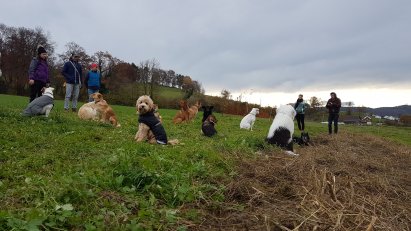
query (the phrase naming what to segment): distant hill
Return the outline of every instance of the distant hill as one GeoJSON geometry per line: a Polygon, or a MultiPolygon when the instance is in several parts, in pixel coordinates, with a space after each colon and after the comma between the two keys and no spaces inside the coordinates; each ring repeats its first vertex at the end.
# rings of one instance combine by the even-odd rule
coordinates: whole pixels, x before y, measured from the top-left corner
{"type": "Polygon", "coordinates": [[[383,107],[372,109],[373,108],[368,108],[367,111],[373,114],[381,116],[391,116],[398,117],[402,115],[411,115],[411,105],[400,105],[402,106],[390,107],[383,107]]]}
{"type": "MultiPolygon", "coordinates": [[[[381,116],[390,116],[399,117],[402,115],[411,115],[411,105],[400,105],[402,106],[388,107],[370,108],[366,107],[365,110],[368,113],[381,116]]],[[[352,112],[357,112],[361,110],[361,108],[357,107],[353,107],[352,110],[352,112]]],[[[343,111],[347,111],[350,109],[347,107],[342,107],[341,110],[343,111]]],[[[363,107],[362,110],[364,111],[363,107]]]]}

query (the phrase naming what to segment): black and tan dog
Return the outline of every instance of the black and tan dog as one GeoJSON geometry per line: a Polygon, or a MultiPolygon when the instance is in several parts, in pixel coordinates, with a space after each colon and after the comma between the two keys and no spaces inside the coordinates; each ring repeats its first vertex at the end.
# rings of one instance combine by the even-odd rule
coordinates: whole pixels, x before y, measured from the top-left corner
{"type": "Polygon", "coordinates": [[[202,122],[203,122],[207,119],[210,114],[211,116],[214,106],[202,106],[203,111],[203,115],[202,122]]]}
{"type": "Polygon", "coordinates": [[[206,118],[207,119],[203,121],[202,126],[202,131],[204,135],[210,137],[216,134],[217,132],[215,128],[215,124],[217,123],[217,120],[215,116],[211,114],[206,118]]]}
{"type": "Polygon", "coordinates": [[[293,137],[293,142],[301,146],[309,146],[310,140],[310,138],[308,132],[302,132],[300,137],[293,136],[295,137],[293,137]]]}

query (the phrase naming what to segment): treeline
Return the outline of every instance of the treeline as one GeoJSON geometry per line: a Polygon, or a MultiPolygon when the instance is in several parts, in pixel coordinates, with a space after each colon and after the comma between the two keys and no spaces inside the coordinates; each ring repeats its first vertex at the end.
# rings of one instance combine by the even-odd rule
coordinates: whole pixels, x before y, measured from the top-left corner
{"type": "MultiPolygon", "coordinates": [[[[32,59],[37,55],[36,51],[39,44],[44,46],[49,55],[48,61],[51,84],[55,89],[54,95],[58,99],[63,99],[65,94],[64,84],[65,80],[60,73],[64,64],[74,52],[82,57],[79,61],[83,68],[83,73],[87,73],[90,63],[96,63],[102,76],[102,92],[110,103],[130,106],[134,105],[138,96],[145,94],[150,95],[161,108],[178,108],[178,99],[185,99],[191,102],[199,100],[208,105],[214,105],[217,112],[229,114],[245,115],[254,107],[260,107],[260,117],[272,117],[276,111],[269,107],[263,108],[258,105],[231,99],[228,91],[223,90],[221,97],[213,97],[204,95],[204,89],[200,83],[187,75],[177,73],[173,70],[164,70],[160,68],[160,63],[155,59],[149,59],[138,62],[127,62],[115,57],[107,51],[98,51],[89,55],[84,48],[74,42],[70,42],[65,45],[65,51],[59,55],[55,53],[56,42],[51,41],[50,37],[40,26],[34,29],[22,27],[10,27],[0,23],[0,94],[9,94],[25,96],[29,95],[28,76],[28,68],[32,59]],[[165,95],[163,91],[168,88],[174,88],[182,91],[176,98],[165,95]]],[[[82,88],[80,95],[80,100],[85,101],[87,97],[86,89],[82,88]]]]}
{"type": "Polygon", "coordinates": [[[0,93],[23,95],[28,95],[28,68],[32,58],[37,56],[36,51],[39,44],[43,45],[49,54],[48,62],[51,75],[51,84],[56,90],[55,92],[56,96],[64,97],[64,88],[63,90],[64,79],[60,72],[64,63],[68,60],[72,53],[78,53],[81,58],[80,62],[85,74],[91,63],[97,63],[102,76],[103,91],[107,93],[116,94],[121,91],[121,87],[125,85],[137,83],[142,85],[143,93],[148,94],[152,96],[156,96],[156,86],[166,86],[181,89],[186,93],[185,97],[189,98],[194,93],[204,93],[204,90],[199,82],[192,79],[190,76],[179,74],[172,70],[162,70],[158,61],[154,59],[150,59],[142,61],[137,64],[133,62],[129,63],[113,56],[107,51],[98,51],[93,54],[88,54],[84,48],[74,42],[70,42],[65,45],[65,51],[60,54],[55,54],[55,47],[56,43],[50,40],[49,35],[44,32],[42,28],[37,28],[33,29],[21,27],[16,28],[0,24],[0,68],[1,72],[0,83],[0,93]]]}

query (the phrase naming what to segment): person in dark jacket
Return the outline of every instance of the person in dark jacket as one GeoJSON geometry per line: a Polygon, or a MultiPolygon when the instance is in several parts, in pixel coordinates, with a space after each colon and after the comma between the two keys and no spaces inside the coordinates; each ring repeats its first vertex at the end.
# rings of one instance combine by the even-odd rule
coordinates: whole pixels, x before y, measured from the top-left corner
{"type": "Polygon", "coordinates": [[[94,92],[95,93],[99,92],[100,86],[101,77],[100,74],[97,69],[98,65],[95,63],[93,63],[92,62],[90,71],[88,72],[84,81],[84,83],[87,89],[89,98],[88,97],[88,102],[90,102],[94,101],[93,97],[91,96],[94,92]]]}
{"type": "Polygon", "coordinates": [[[304,123],[305,115],[306,104],[303,99],[303,95],[301,94],[300,94],[294,106],[294,110],[295,108],[297,115],[296,113],[296,118],[298,127],[301,132],[304,132],[305,126],[305,121],[304,123]]]}
{"type": "Polygon", "coordinates": [[[36,97],[40,97],[42,94],[42,89],[49,86],[50,82],[49,76],[49,72],[47,60],[48,55],[46,50],[45,49],[42,45],[39,45],[37,49],[37,57],[33,58],[30,65],[29,70],[29,76],[30,94],[30,98],[29,102],[32,102],[36,97]]]}
{"type": "Polygon", "coordinates": [[[82,67],[79,62],[80,55],[73,53],[69,60],[64,65],[61,73],[64,77],[66,82],[66,92],[65,97],[64,108],[67,112],[69,109],[70,99],[72,99],[72,103],[71,107],[73,112],[77,112],[77,103],[81,86],[82,84],[82,67]]]}
{"type": "Polygon", "coordinates": [[[337,134],[338,130],[338,124],[339,114],[341,106],[341,101],[337,96],[335,92],[331,92],[330,94],[331,98],[327,101],[326,108],[328,109],[329,113],[328,122],[328,126],[329,134],[332,134],[332,124],[334,121],[334,133],[337,134]]]}

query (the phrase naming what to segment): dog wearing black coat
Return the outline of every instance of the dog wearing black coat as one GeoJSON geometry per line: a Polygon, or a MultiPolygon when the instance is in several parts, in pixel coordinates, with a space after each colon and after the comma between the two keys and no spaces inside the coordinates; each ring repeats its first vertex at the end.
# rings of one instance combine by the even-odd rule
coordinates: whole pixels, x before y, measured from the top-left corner
{"type": "Polygon", "coordinates": [[[217,132],[215,128],[215,124],[217,123],[217,120],[215,116],[211,114],[203,121],[202,126],[202,131],[204,135],[210,137],[216,134],[217,132]]]}

